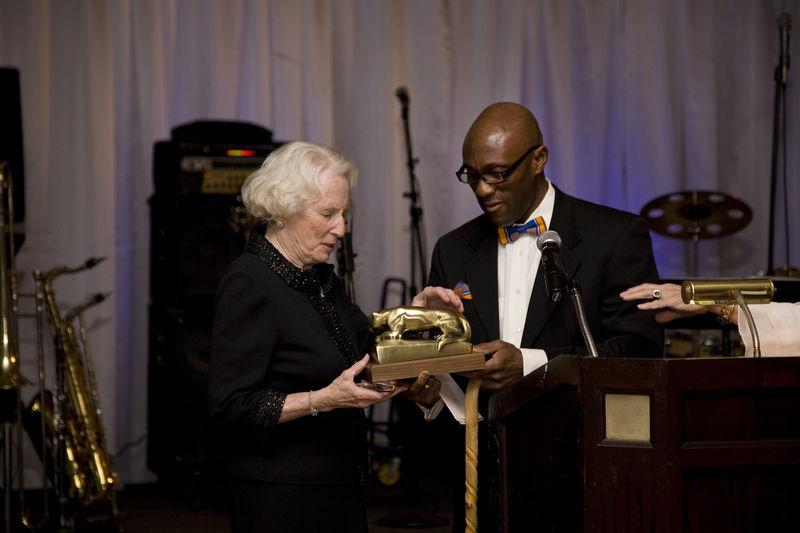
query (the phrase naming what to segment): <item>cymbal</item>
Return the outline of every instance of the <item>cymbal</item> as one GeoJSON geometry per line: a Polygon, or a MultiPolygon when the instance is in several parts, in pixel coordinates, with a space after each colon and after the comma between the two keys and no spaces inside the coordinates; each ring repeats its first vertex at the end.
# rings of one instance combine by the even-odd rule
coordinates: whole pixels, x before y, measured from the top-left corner
{"type": "Polygon", "coordinates": [[[652,231],[666,236],[683,239],[710,239],[730,235],[744,228],[752,218],[752,210],[745,202],[718,191],[679,191],[654,198],[643,207],[640,214],[646,220],[652,231]]]}

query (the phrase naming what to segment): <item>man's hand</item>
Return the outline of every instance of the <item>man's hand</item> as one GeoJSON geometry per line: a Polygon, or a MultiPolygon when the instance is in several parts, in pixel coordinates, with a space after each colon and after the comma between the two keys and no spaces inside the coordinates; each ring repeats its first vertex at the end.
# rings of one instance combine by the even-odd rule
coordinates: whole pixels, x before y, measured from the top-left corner
{"type": "Polygon", "coordinates": [[[409,388],[401,394],[406,398],[428,408],[434,405],[438,399],[441,389],[441,382],[427,371],[423,371],[413,383],[402,383],[409,388]]]}
{"type": "Polygon", "coordinates": [[[523,378],[523,360],[521,351],[515,346],[504,341],[496,340],[486,343],[475,345],[473,349],[485,352],[491,357],[486,361],[484,369],[462,374],[470,378],[478,378],[482,380],[481,387],[490,390],[500,390],[523,378]]]}

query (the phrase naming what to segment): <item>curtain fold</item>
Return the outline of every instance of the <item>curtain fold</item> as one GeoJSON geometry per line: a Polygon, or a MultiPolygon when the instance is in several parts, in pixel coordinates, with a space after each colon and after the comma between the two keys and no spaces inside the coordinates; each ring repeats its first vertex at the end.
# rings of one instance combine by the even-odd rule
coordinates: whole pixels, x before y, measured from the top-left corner
{"type": "MultiPolygon", "coordinates": [[[[79,264],[89,256],[106,256],[106,261],[93,270],[58,282],[57,292],[65,308],[96,292],[112,292],[110,300],[91,311],[90,329],[111,452],[146,436],[150,208],[153,143],[169,138],[170,128],[198,119],[240,120],[264,125],[280,140],[304,139],[332,145],[360,166],[361,180],[353,193],[357,296],[365,312],[379,307],[383,279],[409,276],[409,179],[397,87],[407,87],[410,97],[410,122],[428,255],[437,237],[480,212],[472,194],[452,173],[461,165],[461,140],[473,118],[489,103],[503,99],[521,102],[537,113],[551,154],[546,174],[565,192],[636,213],[652,198],[685,189],[718,190],[746,201],[755,213],[749,226],[735,235],[700,243],[700,276],[748,276],[766,268],[774,68],[778,59],[777,15],[786,10],[798,21],[800,7],[790,1],[536,0],[283,1],[233,0],[46,1],[0,0],[0,64],[21,70],[27,198],[26,242],[17,259],[23,290],[30,287],[30,271],[62,264],[79,264]]],[[[775,265],[800,262],[798,210],[783,214],[783,197],[793,206],[800,197],[797,142],[800,123],[797,77],[792,71],[787,93],[788,155],[787,186],[779,185],[775,265]],[[789,258],[783,250],[787,226],[792,242],[789,258]]],[[[654,246],[663,277],[691,275],[691,249],[689,243],[655,235],[654,246]]],[[[143,444],[130,447],[116,464],[125,482],[151,480],[143,444]]],[[[23,354],[33,354],[33,329],[22,325],[23,354]]],[[[22,364],[26,374],[35,375],[35,361],[27,356],[22,364]]],[[[800,57],[796,38],[792,55],[800,57]]]]}

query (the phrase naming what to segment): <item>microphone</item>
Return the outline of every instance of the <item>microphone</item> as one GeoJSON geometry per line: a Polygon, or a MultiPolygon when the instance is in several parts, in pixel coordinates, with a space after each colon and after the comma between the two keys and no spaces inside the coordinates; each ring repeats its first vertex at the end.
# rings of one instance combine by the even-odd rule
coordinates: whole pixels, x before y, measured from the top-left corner
{"type": "Polygon", "coordinates": [[[545,286],[549,297],[552,302],[556,303],[560,301],[565,291],[565,271],[560,252],[561,239],[557,232],[549,230],[539,235],[536,242],[538,248],[541,252],[542,256],[542,264],[545,270],[544,276],[545,280],[545,286]]]}
{"type": "Polygon", "coordinates": [[[396,89],[395,94],[400,101],[403,106],[407,106],[409,103],[409,95],[408,90],[405,86],[401,86],[396,89]]]}
{"type": "Polygon", "coordinates": [[[785,85],[788,80],[788,73],[790,61],[790,42],[791,16],[788,12],[784,12],[779,15],[777,22],[780,34],[780,47],[781,45],[780,55],[781,83],[785,85]]]}

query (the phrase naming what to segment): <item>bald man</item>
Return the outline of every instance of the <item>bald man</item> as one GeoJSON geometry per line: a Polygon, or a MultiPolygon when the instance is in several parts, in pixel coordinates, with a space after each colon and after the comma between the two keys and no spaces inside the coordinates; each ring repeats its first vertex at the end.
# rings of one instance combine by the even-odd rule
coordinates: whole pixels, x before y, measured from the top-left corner
{"type": "MultiPolygon", "coordinates": [[[[556,230],[562,239],[561,252],[569,274],[581,285],[587,319],[601,356],[661,356],[664,332],[651,315],[638,312],[635,303],[622,301],[620,292],[638,283],[659,281],[648,229],[641,217],[574,198],[558,190],[544,175],[549,153],[534,114],[519,104],[504,102],[491,105],[476,118],[463,141],[463,165],[457,172],[458,178],[470,187],[484,213],[440,238],[434,249],[429,284],[453,288],[463,299],[465,315],[472,327],[472,342],[490,355],[484,369],[468,375],[482,378],[482,387],[492,391],[506,388],[557,355],[565,353],[587,353],[570,297],[555,304],[548,300],[535,236],[546,229],[556,230]],[[526,231],[512,225],[532,223],[526,231]]],[[[462,529],[463,511],[457,506],[455,530],[462,529]]]]}
{"type": "Polygon", "coordinates": [[[589,325],[601,356],[661,356],[664,331],[648,316],[638,314],[634,302],[624,302],[618,294],[634,284],[659,281],[648,229],[641,217],[574,198],[558,190],[544,175],[549,153],[537,121],[531,112],[519,104],[504,102],[490,105],[474,121],[463,142],[463,165],[456,174],[470,186],[484,213],[442,237],[434,248],[429,284],[453,288],[464,297],[465,314],[471,324],[473,342],[491,355],[484,370],[474,373],[488,390],[502,389],[561,353],[587,353],[569,297],[554,305],[547,297],[536,239],[536,231],[555,230],[562,238],[561,253],[569,273],[581,286],[589,325]],[[530,231],[517,233],[504,227],[538,221],[530,231]]]}

